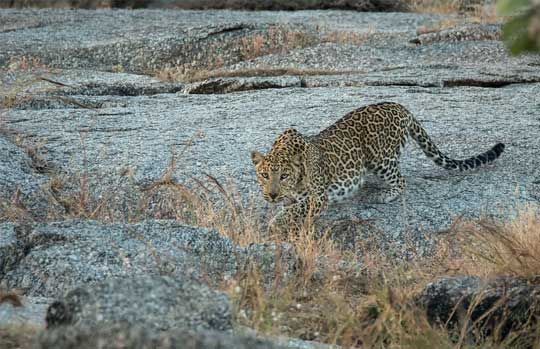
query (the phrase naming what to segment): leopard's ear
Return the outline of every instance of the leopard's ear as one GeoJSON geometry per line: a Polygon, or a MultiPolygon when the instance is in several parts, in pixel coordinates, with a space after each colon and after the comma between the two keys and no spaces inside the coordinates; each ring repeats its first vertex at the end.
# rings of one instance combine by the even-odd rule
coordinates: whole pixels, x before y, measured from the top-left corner
{"type": "Polygon", "coordinates": [[[264,155],[261,153],[257,151],[252,151],[251,153],[251,157],[252,161],[255,166],[259,164],[264,158],[264,155]]]}
{"type": "Polygon", "coordinates": [[[300,135],[300,133],[294,128],[288,128],[282,133],[285,135],[300,135]]]}

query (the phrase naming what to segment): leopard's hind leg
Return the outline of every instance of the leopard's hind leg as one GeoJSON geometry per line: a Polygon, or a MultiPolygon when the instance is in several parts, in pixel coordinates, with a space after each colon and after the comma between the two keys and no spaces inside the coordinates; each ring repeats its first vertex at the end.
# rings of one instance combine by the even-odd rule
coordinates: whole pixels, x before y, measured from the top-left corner
{"type": "Polygon", "coordinates": [[[401,174],[398,161],[394,159],[385,159],[382,163],[372,167],[372,172],[385,182],[388,187],[385,189],[374,198],[374,201],[380,203],[388,203],[396,199],[403,194],[405,187],[405,182],[404,178],[401,174]]]}

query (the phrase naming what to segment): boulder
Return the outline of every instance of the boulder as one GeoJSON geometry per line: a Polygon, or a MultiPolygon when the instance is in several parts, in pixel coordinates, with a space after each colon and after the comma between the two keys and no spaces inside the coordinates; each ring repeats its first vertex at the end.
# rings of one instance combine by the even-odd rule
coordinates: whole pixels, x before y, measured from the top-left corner
{"type": "Polygon", "coordinates": [[[173,221],[146,221],[135,224],[107,224],[85,220],[75,220],[29,226],[14,227],[10,224],[0,225],[0,236],[7,236],[4,247],[0,248],[3,258],[0,273],[0,284],[8,289],[17,288],[28,296],[58,297],[77,286],[104,281],[112,278],[157,275],[181,278],[189,276],[215,284],[232,277],[239,271],[253,264],[259,267],[268,283],[275,277],[281,278],[291,274],[296,269],[296,255],[289,245],[278,246],[273,244],[253,245],[243,248],[235,245],[227,238],[212,230],[187,226],[173,221]]]}
{"type": "Polygon", "coordinates": [[[49,328],[67,325],[92,328],[105,324],[125,323],[131,326],[139,326],[155,332],[174,329],[197,330],[213,330],[224,331],[232,329],[231,307],[227,295],[212,289],[198,281],[187,278],[174,278],[163,276],[141,276],[143,277],[111,278],[93,284],[80,286],[68,292],[59,300],[52,303],[47,310],[46,321],[49,328]]]}
{"type": "Polygon", "coordinates": [[[540,286],[523,279],[507,277],[501,277],[494,279],[484,279],[472,276],[443,278],[427,285],[423,291],[416,298],[417,303],[426,309],[428,320],[433,324],[447,326],[451,329],[460,331],[464,325],[474,330],[479,335],[495,335],[503,340],[510,331],[522,331],[522,339],[525,344],[529,334],[533,337],[538,317],[540,313],[540,286]]]}
{"type": "Polygon", "coordinates": [[[65,326],[43,332],[38,338],[36,348],[42,349],[53,348],[64,349],[79,348],[130,349],[149,349],[154,348],[177,349],[220,349],[227,348],[250,349],[278,349],[287,347],[274,344],[270,341],[252,337],[234,336],[227,333],[211,331],[194,332],[185,330],[175,330],[157,333],[140,326],[112,325],[114,326],[99,326],[95,328],[82,328],[74,326],[65,326]]]}

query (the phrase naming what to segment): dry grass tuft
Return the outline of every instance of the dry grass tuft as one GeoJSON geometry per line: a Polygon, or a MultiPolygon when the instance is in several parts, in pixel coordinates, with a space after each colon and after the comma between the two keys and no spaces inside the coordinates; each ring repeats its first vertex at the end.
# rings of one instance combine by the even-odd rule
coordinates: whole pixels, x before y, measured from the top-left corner
{"type": "MultiPolygon", "coordinates": [[[[4,349],[24,349],[31,348],[35,338],[40,329],[34,326],[18,324],[13,324],[5,326],[7,325],[0,326],[0,347],[4,349]]],[[[14,307],[19,307],[23,306],[22,298],[19,292],[12,290],[4,290],[0,289],[0,307],[4,303],[10,304],[14,307]]]]}
{"type": "Polygon", "coordinates": [[[19,71],[40,70],[49,68],[46,64],[42,63],[40,58],[27,56],[20,56],[11,58],[8,64],[8,71],[12,72],[19,71]]]}
{"type": "Polygon", "coordinates": [[[3,349],[28,349],[34,347],[35,339],[41,330],[35,326],[25,325],[10,325],[6,327],[0,327],[0,347],[3,349]]]}
{"type": "Polygon", "coordinates": [[[223,56],[223,42],[210,42],[205,50],[202,58],[198,57],[196,66],[191,63],[177,66],[165,67],[151,74],[162,80],[171,81],[192,81],[201,78],[193,78],[198,76],[203,75],[208,71],[217,71],[225,65],[229,65],[248,60],[252,60],[258,57],[271,54],[285,53],[294,49],[306,47],[319,42],[318,36],[313,33],[305,31],[293,29],[277,25],[268,27],[267,29],[236,38],[231,42],[230,46],[231,52],[223,56]]]}
{"type": "Polygon", "coordinates": [[[22,299],[21,295],[17,292],[13,290],[8,290],[8,291],[0,289],[0,304],[5,303],[9,303],[15,307],[19,307],[23,305],[22,299]]]}
{"type": "Polygon", "coordinates": [[[525,278],[535,282],[540,282],[540,206],[528,206],[521,209],[514,219],[503,223],[485,219],[474,222],[467,222],[457,228],[458,232],[459,244],[464,255],[461,266],[469,273],[484,276],[509,275],[525,278]]]}
{"type": "MultiPolygon", "coordinates": [[[[463,316],[458,328],[452,331],[429,322],[423,309],[419,308],[414,298],[428,283],[441,276],[456,275],[478,275],[486,277],[509,275],[539,280],[540,264],[540,216],[538,207],[527,207],[508,223],[496,223],[483,220],[471,222],[458,222],[446,233],[452,235],[439,248],[433,256],[426,259],[407,262],[399,262],[362,250],[361,257],[340,250],[323,234],[315,234],[313,230],[305,229],[286,240],[295,246],[300,262],[296,275],[269,288],[264,286],[262,278],[254,266],[247,274],[240,275],[229,285],[228,290],[235,305],[237,322],[269,335],[283,335],[349,347],[398,348],[450,348],[481,347],[500,348],[512,346],[524,335],[537,337],[536,342],[540,342],[540,332],[526,325],[518,331],[502,336],[496,331],[487,337],[481,329],[475,332],[479,320],[470,320],[483,296],[477,296],[463,316]]],[[[490,309],[481,319],[494,310],[490,309]]]]}
{"type": "MultiPolygon", "coordinates": [[[[446,28],[444,28],[447,21],[453,22],[484,23],[500,23],[502,18],[497,15],[495,5],[493,4],[484,4],[470,5],[469,0],[406,0],[411,11],[419,13],[432,13],[455,14],[459,14],[460,16],[453,19],[443,19],[441,22],[441,30],[446,28]]],[[[434,24],[433,29],[437,28],[439,26],[434,24]]]]}
{"type": "Polygon", "coordinates": [[[374,27],[370,25],[367,31],[362,32],[348,31],[331,31],[324,34],[321,41],[326,42],[344,44],[351,44],[358,45],[362,44],[371,36],[375,33],[374,27]]]}
{"type": "Polygon", "coordinates": [[[260,34],[254,34],[253,36],[241,38],[241,45],[242,55],[245,60],[249,60],[253,59],[262,55],[265,42],[265,38],[260,34]]]}
{"type": "Polygon", "coordinates": [[[451,18],[447,19],[444,19],[438,22],[433,25],[427,26],[421,26],[417,28],[416,33],[418,35],[432,33],[454,28],[459,25],[461,21],[455,18],[451,18]]]}
{"type": "Polygon", "coordinates": [[[416,307],[412,301],[412,297],[421,287],[424,280],[415,275],[414,269],[402,265],[390,263],[379,256],[379,269],[376,273],[359,268],[361,261],[355,261],[325,242],[315,241],[309,232],[303,232],[304,236],[291,241],[299,249],[300,267],[296,275],[269,289],[264,288],[262,278],[254,267],[230,285],[229,292],[234,302],[236,310],[236,321],[240,324],[249,326],[266,335],[283,335],[349,347],[373,347],[430,348],[434,345],[439,348],[451,347],[451,343],[445,330],[431,326],[422,310],[416,307]]]}
{"type": "Polygon", "coordinates": [[[172,177],[165,176],[144,189],[144,195],[141,201],[141,207],[150,217],[173,219],[192,225],[214,229],[241,246],[245,246],[254,243],[260,243],[267,240],[264,236],[257,220],[253,212],[254,208],[248,204],[244,204],[235,190],[223,185],[212,175],[206,174],[204,179],[192,178],[193,185],[189,186],[180,182],[172,177]]]}
{"type": "Polygon", "coordinates": [[[5,71],[8,74],[2,74],[3,80],[0,80],[0,109],[5,110],[15,107],[25,102],[34,98],[36,93],[40,92],[49,91],[59,86],[57,82],[43,77],[52,71],[52,70],[38,58],[26,56],[19,56],[11,58],[5,71]],[[37,84],[41,84],[39,90],[36,87],[37,84]]]}
{"type": "Polygon", "coordinates": [[[411,10],[414,12],[425,13],[456,13],[461,11],[464,7],[466,0],[407,0],[406,2],[411,10]]]}
{"type": "MultiPolygon", "coordinates": [[[[264,55],[285,53],[298,48],[302,48],[319,43],[333,43],[361,45],[375,32],[372,27],[366,32],[337,31],[325,32],[320,38],[299,30],[290,30],[275,26],[270,26],[267,31],[256,33],[239,39],[239,59],[233,62],[226,62],[232,64],[241,61],[251,60],[264,55]]],[[[212,61],[194,68],[185,66],[165,67],[153,73],[159,80],[170,81],[193,82],[214,78],[295,75],[301,76],[310,75],[331,75],[355,73],[359,73],[359,71],[325,69],[308,69],[292,67],[282,67],[260,66],[253,68],[227,69],[222,67],[227,64],[221,56],[215,56],[212,61]]]]}
{"type": "Polygon", "coordinates": [[[4,88],[0,92],[0,105],[1,109],[8,109],[13,108],[19,104],[31,98],[31,95],[28,91],[39,79],[34,76],[29,76],[17,79],[4,88]]]}

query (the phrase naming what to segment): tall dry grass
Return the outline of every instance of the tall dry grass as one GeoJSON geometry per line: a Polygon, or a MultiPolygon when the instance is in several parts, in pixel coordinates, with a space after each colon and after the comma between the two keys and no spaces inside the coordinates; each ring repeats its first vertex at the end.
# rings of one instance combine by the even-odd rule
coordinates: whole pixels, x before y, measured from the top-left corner
{"type": "Polygon", "coordinates": [[[461,22],[470,23],[500,23],[503,19],[496,14],[495,2],[490,3],[472,2],[469,0],[405,0],[409,8],[412,12],[423,13],[436,13],[448,15],[447,18],[443,18],[438,25],[433,25],[432,28],[440,27],[442,29],[449,27],[461,22]]]}
{"type": "MultiPolygon", "coordinates": [[[[359,257],[342,250],[326,237],[305,230],[287,240],[297,249],[301,267],[293,277],[272,288],[266,288],[255,266],[249,273],[240,275],[228,288],[236,308],[236,321],[270,335],[284,335],[349,347],[388,348],[502,348],[515,347],[535,336],[534,328],[540,325],[532,319],[525,332],[523,328],[500,336],[504,320],[488,336],[480,327],[483,319],[504,305],[506,299],[502,299],[479,318],[476,313],[484,295],[480,292],[463,315],[456,330],[428,322],[425,311],[415,303],[415,296],[430,282],[441,276],[456,275],[476,275],[484,277],[511,276],[528,278],[531,282],[539,282],[540,210],[539,206],[530,206],[520,210],[517,216],[505,222],[489,222],[485,219],[458,223],[446,233],[450,235],[442,242],[434,255],[426,259],[401,262],[365,251],[359,257]]],[[[540,344],[540,326],[535,341],[540,344]]]]}
{"type": "Polygon", "coordinates": [[[456,13],[466,8],[469,1],[467,0],[405,0],[410,9],[415,12],[426,13],[456,13]]]}
{"type": "Polygon", "coordinates": [[[465,223],[458,228],[458,237],[463,255],[463,268],[469,272],[483,276],[507,275],[524,278],[540,284],[540,208],[536,205],[528,205],[520,208],[515,218],[505,222],[495,221],[491,219],[484,219],[477,221],[465,223]]]}

